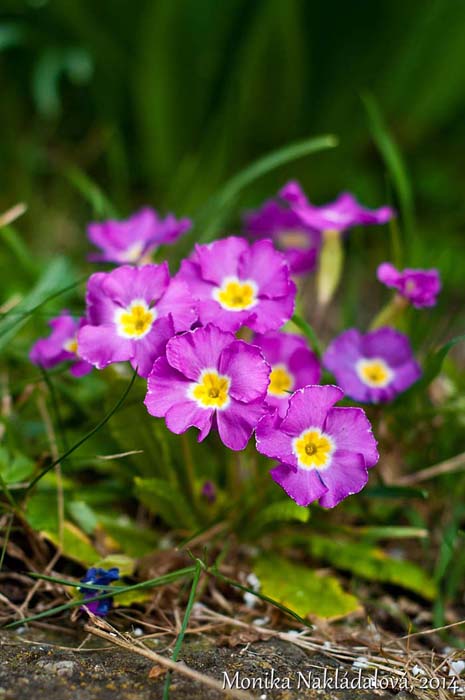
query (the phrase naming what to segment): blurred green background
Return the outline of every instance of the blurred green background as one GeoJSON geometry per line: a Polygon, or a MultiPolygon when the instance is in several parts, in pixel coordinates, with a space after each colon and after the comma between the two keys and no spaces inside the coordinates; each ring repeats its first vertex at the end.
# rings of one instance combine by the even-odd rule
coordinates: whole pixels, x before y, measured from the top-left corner
{"type": "MultiPolygon", "coordinates": [[[[256,206],[291,177],[300,178],[312,200],[322,203],[346,188],[372,207],[394,198],[386,168],[374,143],[361,95],[372,93],[406,164],[416,206],[416,237],[405,263],[425,266],[438,264],[451,292],[461,291],[463,275],[457,260],[465,227],[463,148],[465,141],[465,6],[464,0],[395,0],[344,2],[292,0],[98,0],[1,0],[0,65],[2,87],[0,212],[22,200],[30,207],[19,226],[30,248],[44,256],[64,252],[78,259],[86,249],[85,223],[96,215],[83,193],[83,172],[102,188],[121,216],[143,203],[193,216],[224,181],[254,159],[289,142],[324,133],[337,134],[340,147],[292,162],[260,179],[242,195],[239,209],[256,206]]],[[[376,249],[380,240],[371,234],[361,237],[361,246],[376,249]]],[[[241,218],[231,219],[229,230],[237,231],[241,218]]],[[[388,256],[386,249],[376,252],[376,262],[388,256]]]]}
{"type": "Polygon", "coordinates": [[[219,183],[246,163],[266,151],[312,134],[334,132],[340,136],[341,148],[275,174],[259,186],[263,193],[279,185],[286,175],[298,174],[315,200],[331,197],[343,187],[357,190],[361,196],[376,203],[385,189],[359,94],[369,89],[376,97],[405,156],[415,187],[419,211],[437,219],[441,234],[463,223],[465,213],[462,145],[465,138],[465,3],[461,0],[398,0],[343,2],[291,0],[143,0],[3,0],[0,33],[2,95],[1,201],[4,208],[19,198],[31,202],[30,227],[44,209],[68,214],[70,193],[60,170],[68,164],[77,165],[97,179],[122,210],[148,198],[158,205],[192,213],[219,183]]]}

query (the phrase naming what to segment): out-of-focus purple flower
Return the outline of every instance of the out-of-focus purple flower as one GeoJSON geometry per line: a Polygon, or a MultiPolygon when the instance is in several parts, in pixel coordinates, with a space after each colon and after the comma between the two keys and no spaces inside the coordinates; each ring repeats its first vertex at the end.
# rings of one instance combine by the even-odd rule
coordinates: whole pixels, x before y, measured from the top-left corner
{"type": "Polygon", "coordinates": [[[251,245],[243,238],[231,237],[205,245],[197,245],[194,252],[189,259],[183,261],[177,278],[187,283],[194,298],[199,301],[199,318],[202,325],[212,322],[223,330],[235,331],[245,325],[260,333],[277,329],[290,319],[293,312],[296,292],[295,284],[291,281],[285,257],[274,248],[270,240],[261,240],[251,245]]]}
{"type": "Polygon", "coordinates": [[[213,482],[208,480],[203,483],[201,493],[202,497],[210,503],[214,503],[217,495],[215,486],[213,482]]]}
{"type": "Polygon", "coordinates": [[[248,213],[244,218],[245,230],[248,235],[257,239],[271,238],[278,249],[282,251],[285,256],[292,273],[298,275],[310,272],[315,268],[317,258],[321,242],[321,236],[319,232],[307,226],[293,210],[285,207],[276,201],[271,200],[264,203],[262,207],[256,211],[248,213]]]}
{"type": "Polygon", "coordinates": [[[398,290],[399,294],[410,301],[414,307],[418,308],[435,306],[437,300],[437,296],[441,289],[441,283],[438,269],[413,269],[407,268],[402,271],[398,271],[392,264],[386,262],[378,266],[377,275],[378,280],[387,286],[398,290]]]}
{"type": "MultiPolygon", "coordinates": [[[[119,579],[119,569],[115,567],[108,570],[93,567],[88,570],[85,575],[80,581],[85,584],[108,586],[113,582],[119,579]]],[[[95,615],[102,617],[107,615],[112,606],[112,598],[110,597],[85,603],[86,607],[95,615]]],[[[104,592],[97,589],[90,589],[83,586],[78,589],[84,594],[84,599],[92,598],[104,592]]]]}
{"type": "Polygon", "coordinates": [[[258,451],[280,462],[271,472],[272,477],[298,505],[307,506],[317,499],[321,506],[331,508],[348,496],[359,492],[368,481],[367,469],[375,465],[379,457],[369,421],[362,408],[351,408],[333,407],[343,396],[343,392],[339,387],[326,385],[322,386],[307,386],[296,391],[289,400],[289,407],[284,419],[277,412],[261,419],[256,430],[256,442],[258,451]]]}
{"type": "Polygon", "coordinates": [[[252,342],[261,348],[266,361],[271,365],[270,383],[268,387],[266,401],[268,405],[278,409],[280,416],[284,417],[287,410],[290,394],[296,390],[310,384],[319,384],[321,372],[319,361],[314,353],[308,348],[304,339],[299,335],[276,332],[271,332],[264,335],[255,335],[252,342]]]}
{"type": "Polygon", "coordinates": [[[363,335],[357,329],[349,329],[337,337],[328,347],[323,357],[323,364],[334,376],[346,394],[355,400],[370,403],[388,402],[407,389],[421,377],[421,369],[415,359],[407,336],[389,327],[384,327],[363,335]]]}
{"type": "Polygon", "coordinates": [[[103,252],[89,255],[91,260],[96,261],[114,262],[119,264],[130,263],[138,264],[144,260],[161,245],[172,243],[188,230],[191,226],[191,221],[186,218],[177,220],[172,214],[168,214],[165,219],[160,218],[156,211],[146,206],[125,220],[109,220],[101,222],[93,222],[88,225],[88,236],[91,242],[103,252]]]}
{"type": "Polygon", "coordinates": [[[211,324],[170,339],[166,347],[166,357],[161,357],[155,362],[148,379],[148,390],[145,401],[148,412],[153,416],[165,418],[168,429],[177,434],[183,433],[190,427],[195,426],[200,430],[199,441],[203,440],[213,427],[217,427],[221,441],[232,450],[244,449],[261,416],[268,410],[264,402],[269,380],[270,369],[258,347],[236,339],[232,333],[223,331],[211,324]]]}
{"type": "Polygon", "coordinates": [[[393,209],[387,205],[374,210],[368,209],[359,204],[352,194],[344,192],[333,202],[320,206],[313,205],[308,199],[297,182],[291,180],[279,193],[281,198],[288,203],[291,209],[301,220],[304,225],[319,232],[332,231],[343,232],[357,225],[382,224],[390,220],[394,215],[393,209]]]}
{"type": "Polygon", "coordinates": [[[85,319],[75,319],[70,315],[68,311],[64,310],[59,316],[54,318],[49,321],[49,325],[52,329],[51,334],[46,338],[39,339],[32,347],[30,353],[30,359],[33,363],[46,369],[49,369],[65,361],[71,361],[70,373],[75,377],[79,377],[88,373],[93,369],[92,365],[85,361],[78,355],[77,336],[78,330],[86,323],[85,319]]]}
{"type": "Polygon", "coordinates": [[[173,334],[190,328],[197,318],[196,307],[186,285],[180,280],[170,280],[167,262],[160,265],[151,264],[139,267],[121,266],[107,273],[96,273],[89,278],[86,295],[88,324],[82,327],[78,334],[78,346],[80,355],[100,370],[111,363],[129,360],[141,376],[147,377],[155,359],[163,353],[167,341],[173,334]]]}

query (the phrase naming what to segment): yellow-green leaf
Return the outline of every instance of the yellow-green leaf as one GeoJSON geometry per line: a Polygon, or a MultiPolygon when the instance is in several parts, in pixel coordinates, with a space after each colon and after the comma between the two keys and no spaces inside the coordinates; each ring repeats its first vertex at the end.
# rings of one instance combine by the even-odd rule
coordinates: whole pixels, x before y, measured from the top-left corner
{"type": "Polygon", "coordinates": [[[68,558],[78,562],[87,566],[92,566],[99,558],[99,554],[92,545],[88,537],[79,528],[69,521],[65,521],[63,525],[63,541],[61,543],[59,535],[57,531],[44,530],[40,533],[57,547],[62,543],[62,553],[68,558]]]}
{"type": "Polygon", "coordinates": [[[335,577],[317,573],[308,567],[288,561],[282,558],[273,556],[263,556],[255,562],[254,571],[260,582],[260,592],[294,611],[302,618],[310,615],[325,618],[332,618],[344,616],[360,608],[359,602],[356,597],[344,591],[340,583],[335,577]]]}
{"type": "Polygon", "coordinates": [[[363,578],[394,584],[411,590],[429,600],[434,599],[437,593],[436,584],[428,574],[420,567],[412,562],[392,557],[380,548],[365,542],[357,542],[331,539],[325,537],[312,535],[308,543],[309,550],[313,556],[327,561],[337,568],[350,571],[363,578]]]}
{"type": "Polygon", "coordinates": [[[135,560],[128,556],[121,554],[111,554],[99,560],[94,563],[94,566],[107,570],[113,568],[118,568],[119,570],[120,577],[125,576],[132,576],[135,569],[135,560]]]}

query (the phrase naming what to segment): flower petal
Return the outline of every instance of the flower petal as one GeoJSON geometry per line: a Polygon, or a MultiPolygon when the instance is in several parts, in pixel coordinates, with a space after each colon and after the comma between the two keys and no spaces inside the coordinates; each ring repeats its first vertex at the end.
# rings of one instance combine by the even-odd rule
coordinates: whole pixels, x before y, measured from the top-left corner
{"type": "Polygon", "coordinates": [[[111,363],[124,361],[132,359],[133,353],[133,347],[131,341],[117,335],[114,324],[104,324],[97,326],[87,325],[82,327],[78,333],[78,355],[101,370],[111,363]]]}
{"type": "Polygon", "coordinates": [[[328,412],[336,402],[342,399],[344,392],[338,386],[330,385],[310,385],[296,391],[290,398],[288,411],[281,425],[281,430],[292,436],[298,436],[305,430],[311,427],[323,428],[328,412]]]}
{"type": "Polygon", "coordinates": [[[244,449],[248,442],[260,419],[267,410],[262,402],[250,403],[242,403],[232,399],[229,405],[224,411],[216,411],[216,418],[218,430],[221,439],[226,446],[235,451],[244,449]]]}
{"type": "Polygon", "coordinates": [[[229,392],[234,399],[245,402],[250,402],[265,397],[267,390],[271,368],[266,362],[259,348],[242,340],[235,340],[224,348],[219,359],[219,372],[228,376],[231,381],[229,392]]]}
{"type": "Polygon", "coordinates": [[[323,484],[316,470],[310,470],[300,469],[294,471],[284,464],[281,464],[271,470],[270,473],[274,481],[280,485],[284,490],[298,505],[306,506],[325,495],[328,491],[327,487],[323,484]]]}
{"type": "Polygon", "coordinates": [[[163,318],[157,319],[153,325],[151,331],[145,336],[137,340],[133,340],[133,356],[131,359],[131,363],[134,368],[138,367],[138,374],[143,377],[148,377],[155,361],[160,355],[164,354],[167,342],[170,338],[174,336],[174,329],[173,322],[170,316],[163,318]]]}
{"type": "Polygon", "coordinates": [[[219,286],[221,285],[225,277],[232,276],[237,276],[240,257],[248,250],[249,245],[246,239],[233,236],[224,239],[218,240],[206,245],[197,245],[195,249],[197,254],[197,258],[201,271],[201,277],[219,286]]]}
{"type": "Polygon", "coordinates": [[[336,450],[332,457],[331,465],[327,469],[319,471],[320,477],[327,488],[327,492],[319,500],[319,504],[324,507],[331,508],[335,506],[346,497],[361,491],[368,481],[368,475],[363,455],[343,450],[336,450]]]}
{"type": "Polygon", "coordinates": [[[213,410],[200,408],[194,401],[187,400],[182,403],[173,405],[167,412],[165,418],[166,424],[169,430],[176,434],[184,433],[189,427],[196,427],[201,431],[198,439],[200,443],[209,433],[212,425],[213,410]]]}
{"type": "Polygon", "coordinates": [[[272,458],[291,466],[295,469],[297,468],[297,461],[292,449],[292,437],[280,429],[282,421],[277,412],[273,414],[265,415],[259,422],[256,429],[256,447],[258,452],[272,458]]]}
{"type": "Polygon", "coordinates": [[[366,467],[372,467],[378,462],[379,456],[376,446],[377,444],[372,432],[371,425],[363,409],[352,407],[333,407],[328,413],[324,426],[324,432],[333,437],[338,450],[362,454],[365,460],[366,467]]]}
{"type": "Polygon", "coordinates": [[[149,413],[154,416],[159,417],[164,417],[169,409],[174,405],[184,403],[187,399],[190,382],[181,374],[172,368],[165,357],[161,357],[156,360],[148,377],[148,388],[144,403],[149,413]]]}
{"type": "Polygon", "coordinates": [[[197,319],[197,304],[192,298],[188,285],[179,278],[171,280],[166,290],[160,300],[156,305],[156,309],[158,317],[166,316],[170,314],[173,320],[176,333],[190,329],[197,319]]]}
{"type": "Polygon", "coordinates": [[[166,354],[169,364],[191,380],[197,381],[202,371],[207,368],[218,368],[220,355],[225,347],[235,340],[233,334],[222,331],[210,323],[206,326],[173,338],[167,344],[166,354]]]}

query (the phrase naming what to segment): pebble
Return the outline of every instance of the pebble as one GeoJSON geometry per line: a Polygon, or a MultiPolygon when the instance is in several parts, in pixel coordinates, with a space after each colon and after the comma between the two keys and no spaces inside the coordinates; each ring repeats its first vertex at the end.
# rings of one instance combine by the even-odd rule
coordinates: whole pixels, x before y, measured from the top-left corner
{"type": "Polygon", "coordinates": [[[56,662],[43,660],[42,661],[38,661],[36,665],[43,671],[60,676],[66,676],[68,677],[72,675],[76,669],[76,665],[75,662],[67,660],[57,661],[56,662]]]}

